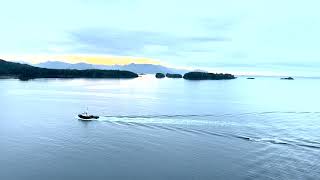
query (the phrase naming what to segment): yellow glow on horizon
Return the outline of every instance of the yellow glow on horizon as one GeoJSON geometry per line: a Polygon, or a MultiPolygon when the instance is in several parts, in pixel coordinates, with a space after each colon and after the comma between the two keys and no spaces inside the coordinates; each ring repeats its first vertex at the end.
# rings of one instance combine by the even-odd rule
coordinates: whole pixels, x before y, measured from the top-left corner
{"type": "Polygon", "coordinates": [[[107,65],[124,65],[132,63],[141,64],[160,64],[160,62],[149,58],[130,57],[120,56],[96,55],[21,55],[15,56],[17,55],[9,55],[5,56],[1,56],[0,59],[8,60],[13,61],[23,61],[29,63],[35,64],[48,61],[57,61],[69,63],[86,63],[90,64],[107,65]]]}

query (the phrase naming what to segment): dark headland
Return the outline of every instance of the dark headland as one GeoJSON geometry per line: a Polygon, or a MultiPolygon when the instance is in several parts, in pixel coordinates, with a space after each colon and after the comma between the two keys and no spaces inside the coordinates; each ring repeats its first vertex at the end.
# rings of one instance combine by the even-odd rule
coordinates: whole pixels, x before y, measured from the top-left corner
{"type": "Polygon", "coordinates": [[[0,59],[0,77],[15,78],[22,80],[27,80],[39,78],[134,78],[138,77],[138,74],[129,71],[111,70],[99,70],[95,69],[85,70],[60,69],[51,69],[35,67],[30,65],[10,62],[6,61],[0,59]]]}
{"type": "Polygon", "coordinates": [[[199,72],[189,72],[184,75],[183,78],[189,80],[224,80],[235,79],[236,77],[234,75],[230,74],[215,73],[199,72]]]}

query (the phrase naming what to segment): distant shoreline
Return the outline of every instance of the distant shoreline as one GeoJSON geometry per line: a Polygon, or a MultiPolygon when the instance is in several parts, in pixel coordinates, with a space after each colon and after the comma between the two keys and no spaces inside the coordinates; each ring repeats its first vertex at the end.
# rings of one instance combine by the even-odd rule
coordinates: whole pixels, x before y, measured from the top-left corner
{"type": "Polygon", "coordinates": [[[10,62],[6,61],[0,59],[0,78],[15,78],[21,80],[28,80],[42,78],[81,78],[100,79],[104,78],[105,79],[125,79],[136,78],[140,76],[135,73],[129,71],[113,70],[99,70],[95,69],[85,70],[58,69],[51,69],[35,67],[30,65],[10,62]]]}
{"type": "MultiPolygon", "coordinates": [[[[122,70],[112,70],[90,69],[85,70],[67,69],[54,69],[42,68],[29,65],[25,64],[11,62],[0,59],[0,79],[17,79],[27,81],[25,80],[38,79],[76,79],[80,78],[89,79],[130,79],[139,77],[138,74],[130,71],[122,70]]],[[[231,74],[216,73],[200,72],[188,72],[183,75],[179,74],[173,74],[167,73],[166,75],[162,73],[156,73],[159,74],[163,74],[163,77],[172,78],[182,78],[186,80],[230,80],[235,79],[238,77],[246,77],[254,79],[253,77],[257,78],[260,77],[277,77],[283,79],[287,78],[284,76],[250,75],[240,75],[236,76],[231,74]]],[[[320,79],[320,77],[309,77],[291,76],[294,78],[320,79]]]]}
{"type": "MultiPolygon", "coordinates": [[[[138,74],[130,71],[114,70],[86,69],[88,70],[64,69],[52,69],[36,67],[30,65],[11,62],[6,61],[0,59],[0,77],[5,78],[13,78],[25,81],[33,79],[45,78],[52,79],[62,78],[65,79],[86,78],[91,79],[125,79],[136,78],[140,76],[138,74]]],[[[236,77],[231,74],[219,74],[203,72],[188,72],[183,75],[179,74],[170,74],[168,73],[165,75],[161,73],[162,77],[173,78],[182,78],[188,80],[222,80],[235,79],[236,77]]]]}

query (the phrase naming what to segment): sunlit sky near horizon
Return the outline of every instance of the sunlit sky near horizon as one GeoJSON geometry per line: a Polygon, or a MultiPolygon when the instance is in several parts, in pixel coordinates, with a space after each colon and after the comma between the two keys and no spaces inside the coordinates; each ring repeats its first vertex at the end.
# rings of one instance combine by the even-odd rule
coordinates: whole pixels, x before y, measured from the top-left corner
{"type": "Polygon", "coordinates": [[[5,59],[34,63],[51,60],[73,62],[85,62],[99,64],[151,63],[160,63],[180,67],[205,68],[220,71],[278,74],[313,76],[320,76],[320,53],[319,49],[320,35],[320,14],[319,10],[320,2],[316,0],[240,0],[199,0],[195,1],[169,0],[154,1],[150,0],[57,0],[53,1],[37,0],[22,1],[13,0],[1,2],[0,20],[1,24],[0,33],[0,58],[5,59]]]}

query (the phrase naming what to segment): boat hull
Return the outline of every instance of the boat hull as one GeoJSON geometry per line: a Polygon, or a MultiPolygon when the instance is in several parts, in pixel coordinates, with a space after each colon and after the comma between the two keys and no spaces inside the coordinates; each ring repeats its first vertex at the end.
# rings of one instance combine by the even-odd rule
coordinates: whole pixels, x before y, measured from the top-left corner
{"type": "Polygon", "coordinates": [[[99,116],[88,115],[88,116],[80,114],[77,116],[82,120],[92,120],[99,119],[99,116]]]}

